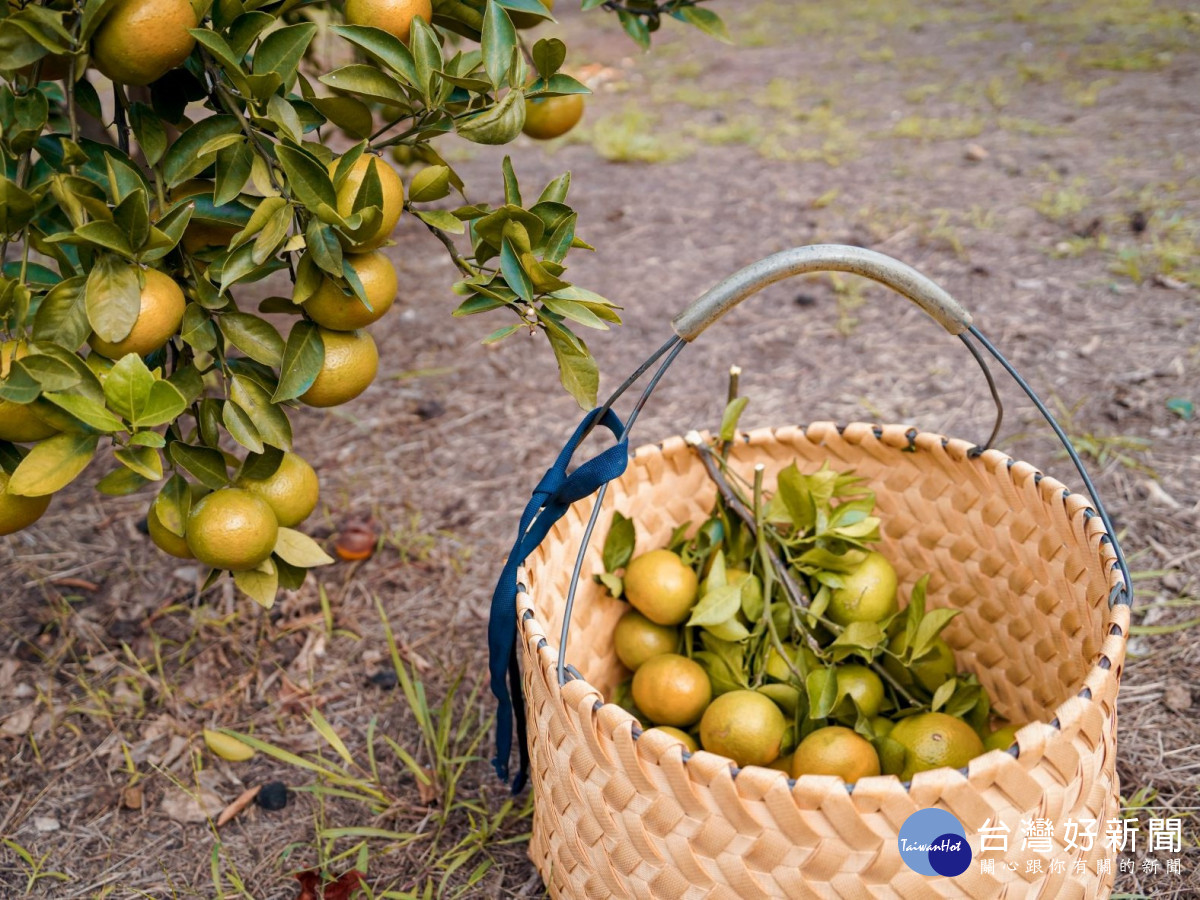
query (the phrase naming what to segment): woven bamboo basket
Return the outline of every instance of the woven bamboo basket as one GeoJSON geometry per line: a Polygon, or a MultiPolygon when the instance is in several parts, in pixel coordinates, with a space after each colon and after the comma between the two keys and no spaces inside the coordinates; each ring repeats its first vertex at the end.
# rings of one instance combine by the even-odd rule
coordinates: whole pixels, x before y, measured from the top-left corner
{"type": "MultiPolygon", "coordinates": [[[[1104,845],[1104,822],[1117,816],[1116,701],[1129,623],[1124,561],[1104,526],[1103,506],[1001,452],[899,425],[818,423],[739,434],[729,462],[748,481],[756,464],[764,464],[768,478],[793,461],[806,473],[828,464],[864,478],[876,494],[883,552],[896,568],[904,598],[921,575],[929,573],[928,605],[962,610],[945,633],[961,668],[977,674],[999,714],[1022,723],[1015,750],[988,752],[961,770],[944,768],[917,774],[909,785],[890,775],[863,779],[851,786],[827,775],[789,779],[783,772],[756,767],[736,768],[729,759],[702,751],[689,755],[681,744],[657,731],[643,733],[635,718],[606,700],[627,674],[613,650],[612,629],[626,607],[594,584],[590,574],[603,571],[598,540],[585,548],[561,675],[558,646],[575,564],[591,519],[606,527],[615,509],[637,521],[638,553],[664,545],[677,525],[706,519],[716,491],[695,454],[679,437],[636,450],[624,474],[610,484],[595,516],[591,498],[574,504],[529,557],[518,577],[517,620],[535,807],[530,853],[553,896],[575,898],[1088,898],[1107,897],[1112,888],[1111,855],[1104,845]],[[963,824],[974,856],[971,867],[955,878],[922,876],[905,865],[898,848],[898,830],[911,813],[931,806],[947,810],[963,824]],[[1022,824],[1034,819],[1097,821],[1099,835],[1086,850],[1056,828],[1051,853],[1022,849],[1022,824]],[[983,828],[1007,828],[1007,849],[981,849],[983,828]]],[[[862,271],[860,250],[847,257],[844,248],[802,248],[818,258],[804,269],[775,263],[772,273],[828,268],[862,271]]],[[[884,272],[863,272],[913,297],[913,272],[884,257],[884,272]]],[[[748,294],[768,280],[761,272],[715,293],[748,294]]]]}

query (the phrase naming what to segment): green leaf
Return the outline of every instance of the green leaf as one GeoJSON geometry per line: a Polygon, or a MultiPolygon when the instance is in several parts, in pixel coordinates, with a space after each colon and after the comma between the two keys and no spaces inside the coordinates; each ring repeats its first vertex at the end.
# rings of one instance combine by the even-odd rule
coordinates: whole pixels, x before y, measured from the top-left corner
{"type": "Polygon", "coordinates": [[[280,527],[274,553],[291,565],[306,568],[332,564],[334,560],[310,537],[290,528],[280,527]]]}
{"type": "Polygon", "coordinates": [[[409,185],[409,201],[414,202],[430,202],[442,199],[450,194],[450,171],[449,167],[436,165],[423,168],[413,176],[409,185]]]}
{"type": "Polygon", "coordinates": [[[516,138],[525,124],[526,109],[523,93],[513,88],[498,103],[469,118],[455,120],[455,130],[462,137],[472,142],[487,145],[498,145],[507,143],[516,138]]]}
{"type": "Polygon", "coordinates": [[[828,718],[831,714],[838,700],[837,681],[835,672],[831,669],[825,668],[818,668],[808,674],[805,684],[809,705],[809,718],[813,720],[828,718]]]}
{"type": "Polygon", "coordinates": [[[493,87],[498,89],[507,82],[513,55],[513,49],[517,46],[516,31],[507,12],[499,3],[489,1],[484,13],[481,42],[481,49],[485,68],[493,87]]]}
{"type": "Polygon", "coordinates": [[[623,579],[620,577],[607,572],[594,575],[597,582],[603,584],[612,596],[618,599],[622,597],[623,593],[623,579]]]}
{"type": "Polygon", "coordinates": [[[133,446],[152,447],[150,448],[161,449],[165,447],[166,441],[162,435],[153,431],[146,430],[134,433],[128,440],[128,445],[133,446]]]}
{"type": "Polygon", "coordinates": [[[76,478],[91,461],[96,451],[99,439],[99,435],[61,433],[37,443],[21,461],[11,476],[8,487],[10,493],[22,496],[43,496],[60,490],[76,478]]]}
{"type": "Polygon", "coordinates": [[[437,33],[432,27],[419,18],[412,20],[410,28],[409,44],[414,60],[415,86],[428,103],[434,100],[434,83],[437,71],[444,68],[440,44],[437,33]]]}
{"type": "Polygon", "coordinates": [[[271,399],[276,403],[297,398],[311,387],[324,362],[324,345],[317,326],[305,321],[299,321],[293,327],[287,339],[280,368],[279,384],[271,399]]]}
{"type": "Polygon", "coordinates": [[[236,587],[264,608],[270,609],[274,604],[278,588],[278,573],[273,561],[269,558],[257,568],[251,570],[234,572],[233,576],[236,587]]]}
{"type": "Polygon", "coordinates": [[[202,352],[208,352],[216,348],[216,332],[215,327],[204,308],[199,303],[190,303],[186,305],[180,332],[182,340],[191,347],[202,352]]]}
{"type": "Polygon", "coordinates": [[[519,252],[515,249],[511,240],[506,236],[502,242],[500,261],[500,267],[508,286],[527,302],[531,302],[534,295],[534,288],[529,276],[521,265],[519,252]]]}
{"type": "Polygon", "coordinates": [[[741,607],[741,590],[739,585],[726,585],[715,587],[711,586],[692,608],[691,615],[686,624],[690,626],[715,626],[726,622],[736,616],[741,607]]]}
{"type": "Polygon", "coordinates": [[[128,337],[139,315],[141,291],[137,268],[109,254],[102,254],[97,260],[87,278],[85,296],[87,318],[92,328],[101,339],[111,342],[118,342],[128,337]]]}
{"type": "MultiPolygon", "coordinates": [[[[830,646],[842,650],[854,651],[868,659],[873,658],[876,651],[886,643],[888,637],[877,622],[855,621],[848,624],[830,646]]],[[[835,658],[840,659],[845,655],[835,653],[835,658]]]]}
{"type": "Polygon", "coordinates": [[[199,120],[175,140],[164,155],[162,163],[163,173],[168,187],[173,188],[198,174],[213,162],[210,157],[200,155],[200,149],[215,138],[226,135],[241,135],[241,128],[234,116],[218,115],[199,120]]]}
{"type": "Polygon", "coordinates": [[[434,227],[451,234],[462,234],[465,230],[464,224],[450,212],[442,210],[425,210],[423,211],[414,211],[416,216],[422,221],[434,227]]]}
{"type": "Polygon", "coordinates": [[[230,397],[249,417],[262,440],[267,444],[281,450],[289,450],[292,445],[292,431],[290,422],[284,409],[272,402],[270,390],[251,377],[241,374],[235,374],[230,381],[230,397]]]}
{"type": "Polygon", "coordinates": [[[715,13],[708,9],[692,5],[694,6],[683,6],[671,13],[674,17],[693,25],[705,33],[725,43],[733,43],[731,38],[722,19],[715,13]]]}
{"type": "Polygon", "coordinates": [[[286,26],[270,33],[260,44],[253,57],[253,73],[262,75],[270,71],[279,75],[285,88],[289,88],[294,79],[299,64],[318,29],[316,24],[309,22],[286,26]]]}
{"type": "Polygon", "coordinates": [[[276,133],[288,138],[297,143],[301,142],[304,129],[303,125],[293,105],[277,94],[272,94],[269,98],[267,103],[268,113],[271,119],[279,128],[276,133]]]}
{"type": "Polygon", "coordinates": [[[185,536],[185,524],[191,507],[192,493],[187,481],[177,473],[170,478],[159,492],[152,504],[155,515],[164,528],[178,537],[185,536]]]}
{"type": "Polygon", "coordinates": [[[396,78],[373,66],[362,64],[352,64],[337,69],[319,77],[319,81],[335,90],[347,93],[371,102],[396,105],[408,103],[408,97],[403,86],[396,78]]]}
{"type": "Polygon", "coordinates": [[[337,200],[333,185],[326,169],[306,153],[281,143],[276,148],[276,154],[288,180],[288,184],[294,196],[310,210],[315,212],[322,203],[336,210],[337,200]]]}
{"type": "Polygon", "coordinates": [[[167,134],[162,122],[149,106],[142,103],[133,103],[129,110],[129,121],[139,147],[145,156],[147,164],[154,166],[161,160],[169,145],[167,134]]]}
{"type": "Polygon", "coordinates": [[[258,316],[240,312],[231,312],[220,315],[219,322],[221,331],[229,342],[253,360],[274,368],[281,364],[284,345],[284,340],[274,326],[258,316]]]}
{"type": "Polygon", "coordinates": [[[32,220],[36,211],[36,205],[33,197],[14,182],[0,175],[0,235],[14,235],[32,220]]]}
{"type": "Polygon", "coordinates": [[[125,424],[109,411],[103,403],[92,397],[79,393],[64,392],[43,394],[43,398],[71,415],[85,426],[100,432],[113,433],[125,431],[125,424]]]}
{"type": "Polygon", "coordinates": [[[943,683],[934,693],[931,704],[931,711],[936,712],[940,710],[950,699],[954,694],[957,684],[956,680],[950,679],[943,683]]]}
{"type": "Polygon", "coordinates": [[[53,392],[69,390],[79,384],[82,378],[79,372],[66,362],[49,355],[32,354],[13,364],[14,369],[18,366],[34,380],[43,392],[53,392]]]}
{"type": "Polygon", "coordinates": [[[642,18],[621,8],[618,12],[618,18],[626,33],[636,41],[643,50],[648,50],[650,46],[650,33],[646,24],[642,18]]]}
{"type": "Polygon", "coordinates": [[[25,405],[35,400],[42,391],[41,387],[21,362],[13,362],[5,378],[0,381],[0,400],[25,405]]]}
{"type": "Polygon", "coordinates": [[[571,182],[571,172],[566,172],[549,183],[538,198],[538,204],[545,203],[565,203],[571,182]]]}
{"type": "Polygon", "coordinates": [[[206,486],[214,490],[229,486],[229,482],[225,460],[221,452],[211,448],[175,441],[168,446],[168,453],[172,461],[206,486]]]}
{"type": "Polygon", "coordinates": [[[138,492],[152,481],[126,467],[122,466],[111,471],[97,482],[96,489],[102,494],[109,496],[126,496],[138,492]]]}
{"type": "Polygon", "coordinates": [[[920,620],[913,643],[912,652],[914,660],[918,658],[928,651],[934,641],[953,618],[959,614],[961,610],[941,608],[928,611],[920,620]]]}
{"type": "Polygon", "coordinates": [[[557,38],[539,39],[533,47],[532,56],[534,64],[541,78],[548,80],[560,69],[566,57],[566,45],[557,38]]]}
{"type": "Polygon", "coordinates": [[[506,205],[521,206],[522,202],[517,178],[510,158],[507,154],[502,161],[502,171],[506,205]]]}
{"type": "Polygon", "coordinates": [[[289,204],[282,208],[278,209],[255,239],[251,256],[253,262],[258,265],[262,265],[272,256],[288,237],[293,220],[292,210],[289,204]]]}
{"type": "Polygon", "coordinates": [[[156,449],[140,446],[134,446],[114,450],[114,456],[126,467],[148,481],[156,481],[161,479],[163,475],[162,461],[156,449]]]}
{"type": "Polygon", "coordinates": [[[602,556],[605,571],[611,573],[626,566],[632,557],[636,542],[636,527],[634,521],[618,511],[614,511],[609,531],[605,541],[602,556]]]}
{"type": "Polygon", "coordinates": [[[366,26],[334,25],[329,29],[364,50],[371,57],[387,66],[402,77],[411,86],[416,87],[420,85],[413,57],[407,46],[396,37],[381,29],[366,26]]]}
{"type": "Polygon", "coordinates": [[[227,401],[222,404],[222,422],[230,436],[239,444],[254,453],[262,453],[264,446],[257,429],[247,413],[232,401],[227,401]]]}
{"type": "Polygon", "coordinates": [[[357,138],[368,138],[374,131],[374,120],[370,108],[360,100],[346,96],[336,96],[332,97],[313,97],[309,102],[333,124],[348,131],[357,138]]]}
{"type": "Polygon", "coordinates": [[[720,428],[720,441],[727,443],[734,439],[739,419],[748,402],[748,398],[743,396],[731,400],[726,406],[720,428]]]}
{"type": "Polygon", "coordinates": [[[599,380],[598,367],[585,346],[582,353],[568,342],[556,334],[548,332],[548,337],[558,365],[562,385],[584,410],[595,406],[599,380]]]}
{"type": "Polygon", "coordinates": [[[321,270],[336,277],[343,273],[343,254],[341,244],[333,228],[320,222],[315,218],[310,220],[306,232],[307,247],[313,260],[321,270]]]}

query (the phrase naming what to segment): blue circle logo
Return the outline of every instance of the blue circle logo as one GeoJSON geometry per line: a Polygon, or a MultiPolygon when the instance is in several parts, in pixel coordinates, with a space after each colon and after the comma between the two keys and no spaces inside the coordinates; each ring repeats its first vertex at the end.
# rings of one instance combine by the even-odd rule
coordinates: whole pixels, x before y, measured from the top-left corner
{"type": "Polygon", "coordinates": [[[931,876],[939,875],[952,877],[963,873],[970,866],[972,854],[963,825],[953,814],[941,809],[932,808],[917,811],[907,818],[900,830],[898,844],[902,859],[911,869],[921,874],[931,876]]]}

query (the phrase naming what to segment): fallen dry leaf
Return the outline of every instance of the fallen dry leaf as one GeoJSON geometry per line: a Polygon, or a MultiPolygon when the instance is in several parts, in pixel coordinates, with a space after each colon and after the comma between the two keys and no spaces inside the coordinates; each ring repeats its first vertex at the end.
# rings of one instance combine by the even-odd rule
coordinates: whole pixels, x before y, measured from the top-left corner
{"type": "Polygon", "coordinates": [[[218,828],[223,826],[234,818],[250,805],[261,790],[261,786],[255,786],[245,791],[221,811],[216,823],[218,828]]]}
{"type": "Polygon", "coordinates": [[[201,790],[194,794],[173,788],[163,798],[162,809],[173,820],[187,824],[202,823],[219,814],[225,805],[217,795],[207,790],[201,790]]]}
{"type": "Polygon", "coordinates": [[[357,890],[360,886],[362,875],[358,870],[352,870],[344,873],[335,881],[324,886],[323,892],[318,893],[321,889],[321,877],[318,870],[309,870],[295,874],[300,884],[300,892],[295,900],[348,900],[357,890]]]}
{"type": "Polygon", "coordinates": [[[422,767],[422,771],[425,777],[416,779],[420,801],[423,805],[427,806],[433,803],[438,799],[439,793],[435,773],[433,769],[428,767],[422,767]]]}
{"type": "Polygon", "coordinates": [[[1192,704],[1191,692],[1185,684],[1176,682],[1169,685],[1163,693],[1163,702],[1171,709],[1178,712],[1182,712],[1191,708],[1192,704]]]}

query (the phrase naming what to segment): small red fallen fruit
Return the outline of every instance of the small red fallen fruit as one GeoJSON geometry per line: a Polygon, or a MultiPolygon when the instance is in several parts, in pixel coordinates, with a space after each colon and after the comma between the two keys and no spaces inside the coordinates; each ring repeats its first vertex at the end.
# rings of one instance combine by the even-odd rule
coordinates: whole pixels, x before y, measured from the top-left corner
{"type": "Polygon", "coordinates": [[[345,561],[357,561],[366,559],[373,555],[378,538],[374,528],[368,523],[357,521],[345,524],[338,533],[335,543],[335,551],[338,557],[345,561]]]}
{"type": "Polygon", "coordinates": [[[300,892],[295,900],[348,900],[361,885],[362,873],[356,870],[351,870],[341,875],[336,881],[325,885],[321,894],[321,875],[319,870],[307,870],[294,875],[300,883],[300,892]]]}

